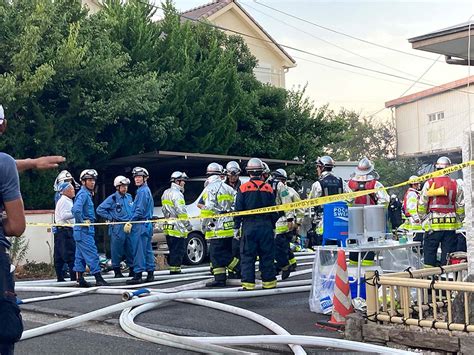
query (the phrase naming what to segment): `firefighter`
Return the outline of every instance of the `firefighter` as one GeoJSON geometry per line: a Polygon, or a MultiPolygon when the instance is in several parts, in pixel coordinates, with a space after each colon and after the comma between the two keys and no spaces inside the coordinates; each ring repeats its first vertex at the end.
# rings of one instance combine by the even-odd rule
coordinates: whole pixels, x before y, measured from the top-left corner
{"type": "Polygon", "coordinates": [[[236,191],[238,190],[241,184],[240,178],[239,178],[241,173],[241,169],[239,165],[236,161],[230,161],[226,166],[225,173],[226,171],[226,183],[230,186],[236,191]]]}
{"type": "Polygon", "coordinates": [[[270,169],[267,163],[263,162],[262,161],[263,167],[262,178],[265,182],[269,179],[271,170],[270,169]]]}
{"type": "MultiPolygon", "coordinates": [[[[168,262],[169,266],[170,274],[177,274],[181,273],[181,267],[186,251],[186,240],[188,233],[193,229],[189,220],[177,220],[166,223],[163,228],[169,250],[168,262]]],[[[171,174],[171,187],[165,191],[162,196],[162,207],[164,218],[188,218],[183,192],[185,184],[188,177],[185,172],[176,171],[171,174]]]]}
{"type": "MultiPolygon", "coordinates": [[[[316,162],[316,171],[319,179],[312,185],[310,193],[308,197],[309,199],[333,195],[340,194],[346,190],[345,185],[342,179],[334,175],[332,171],[335,166],[335,162],[331,156],[321,156],[316,162]]],[[[314,222],[317,227],[317,234],[322,237],[323,231],[323,226],[322,209],[320,205],[315,208],[315,220],[314,222]]]]}
{"type": "MultiPolygon", "coordinates": [[[[271,212],[265,214],[238,216],[234,217],[235,225],[235,234],[242,225],[241,256],[241,264],[242,282],[243,290],[253,290],[255,287],[255,265],[256,257],[259,256],[259,266],[261,273],[263,289],[268,289],[275,288],[277,284],[274,261],[274,237],[273,232],[279,213],[271,212]]],[[[263,181],[262,174],[264,170],[263,162],[257,158],[251,158],[247,164],[246,168],[251,180],[241,185],[237,194],[235,206],[235,211],[240,211],[271,206],[275,206],[275,198],[272,187],[263,181]]]]}
{"type": "Polygon", "coordinates": [[[423,243],[424,232],[422,228],[421,220],[418,211],[418,207],[421,187],[421,183],[418,176],[414,175],[409,178],[409,187],[406,192],[404,196],[402,209],[405,217],[405,222],[401,227],[409,232],[413,234],[413,240],[419,242],[423,243]]]}
{"type": "Polygon", "coordinates": [[[231,212],[234,206],[235,196],[234,190],[223,181],[224,169],[220,164],[212,163],[207,166],[208,183],[202,194],[203,206],[201,213],[202,217],[208,217],[203,220],[203,227],[206,239],[210,241],[210,256],[215,280],[206,284],[206,287],[225,287],[227,278],[226,269],[232,261],[232,242],[234,235],[234,223],[232,217],[216,218],[212,218],[216,215],[231,212]]]}
{"type": "MultiPolygon", "coordinates": [[[[232,239],[232,259],[230,263],[227,268],[228,274],[229,279],[241,279],[240,256],[240,232],[232,239]]],[[[227,176],[226,183],[233,188],[236,196],[238,190],[241,185],[240,175],[241,171],[240,165],[235,161],[229,161],[226,166],[226,174],[227,176]]]]}
{"type": "MultiPolygon", "coordinates": [[[[296,229],[304,215],[304,211],[300,209],[296,210],[291,210],[283,212],[281,216],[276,223],[275,232],[275,256],[277,272],[281,271],[282,279],[283,280],[289,277],[290,273],[296,269],[296,259],[290,247],[290,243],[292,240],[296,229]]],[[[296,191],[287,185],[287,172],[283,169],[278,169],[272,173],[272,180],[277,183],[272,184],[276,186],[275,191],[276,205],[301,201],[300,197],[296,191]]]]}
{"type": "MultiPolygon", "coordinates": [[[[348,192],[362,191],[365,190],[379,189],[378,191],[362,196],[357,197],[353,200],[354,205],[382,205],[387,206],[390,200],[390,197],[384,188],[384,186],[378,181],[379,175],[375,170],[374,164],[367,158],[363,157],[359,162],[357,167],[355,169],[354,174],[349,181],[347,187],[348,192]]],[[[369,252],[361,255],[362,265],[365,266],[370,266],[374,265],[374,259],[375,255],[373,252],[369,252]]],[[[358,260],[358,256],[357,253],[350,253],[349,258],[351,264],[357,264],[358,260]]]]}
{"type": "MultiPolygon", "coordinates": [[[[425,267],[431,267],[443,265],[447,264],[447,255],[452,252],[456,252],[457,244],[456,230],[460,222],[464,217],[464,197],[462,186],[448,176],[443,174],[443,176],[432,178],[424,183],[419,199],[418,212],[421,218],[426,217],[423,225],[426,232],[424,239],[424,257],[425,267]],[[437,250],[441,243],[441,260],[437,260],[437,250]]],[[[436,162],[435,169],[440,170],[450,166],[451,162],[448,157],[442,156],[436,162]]]]}

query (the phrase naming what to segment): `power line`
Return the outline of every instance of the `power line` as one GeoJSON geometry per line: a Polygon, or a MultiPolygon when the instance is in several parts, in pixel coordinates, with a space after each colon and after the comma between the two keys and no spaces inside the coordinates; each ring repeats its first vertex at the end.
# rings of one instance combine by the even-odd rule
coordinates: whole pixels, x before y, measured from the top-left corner
{"type": "MultiPolygon", "coordinates": [[[[342,46],[336,44],[317,36],[298,27],[292,25],[280,19],[274,17],[266,13],[255,8],[248,4],[244,4],[249,8],[270,18],[280,23],[282,23],[290,27],[308,35],[316,39],[335,47],[351,54],[357,56],[366,60],[372,63],[376,64],[403,74],[411,76],[416,77],[416,75],[406,72],[397,68],[393,67],[372,59],[350,50],[342,46]]],[[[258,4],[260,3],[254,1],[258,4]]]]}
{"type": "MultiPolygon", "coordinates": [[[[441,56],[440,54],[423,73],[419,76],[417,80],[412,83],[399,97],[400,98],[402,97],[418,83],[431,69],[436,63],[441,56]]],[[[383,107],[383,108],[370,115],[369,117],[372,117],[377,114],[381,112],[387,108],[385,107],[383,107]]]]}
{"type": "MultiPolygon", "coordinates": [[[[296,59],[301,60],[323,66],[336,70],[347,72],[366,77],[383,81],[400,85],[405,85],[405,82],[396,81],[371,75],[342,68],[333,66],[323,63],[311,60],[306,58],[296,56],[292,56],[296,59]]],[[[259,47],[262,48],[264,47],[259,47]]]]}
{"type": "Polygon", "coordinates": [[[283,11],[272,7],[256,0],[252,0],[256,3],[262,6],[283,14],[298,20],[312,25],[326,30],[361,42],[382,48],[400,53],[427,60],[432,60],[431,58],[400,50],[383,45],[363,39],[340,31],[336,30],[330,28],[302,18],[283,11]]]}
{"type": "MultiPolygon", "coordinates": [[[[354,74],[365,77],[374,79],[391,83],[399,85],[405,85],[405,82],[397,81],[392,80],[375,76],[367,74],[360,72],[358,72],[343,68],[334,66],[309,59],[297,56],[291,56],[295,59],[301,60],[306,62],[311,63],[330,68],[335,70],[342,71],[354,74]]],[[[256,45],[258,44],[252,43],[252,46],[259,48],[266,49],[267,47],[256,45]]],[[[256,68],[261,68],[257,66],[256,68]]]]}
{"type": "Polygon", "coordinates": [[[402,97],[418,83],[428,72],[436,63],[441,56],[440,54],[433,62],[422,74],[416,81],[400,95],[400,97],[402,97]]]}

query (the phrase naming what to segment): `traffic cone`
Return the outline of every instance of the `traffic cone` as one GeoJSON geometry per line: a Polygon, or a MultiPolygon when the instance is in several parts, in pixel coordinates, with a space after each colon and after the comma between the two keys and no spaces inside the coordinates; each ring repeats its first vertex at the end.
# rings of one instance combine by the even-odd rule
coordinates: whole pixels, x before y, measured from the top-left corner
{"type": "Polygon", "coordinates": [[[338,252],[336,272],[334,292],[333,301],[333,308],[331,318],[328,322],[335,325],[345,325],[345,319],[347,315],[353,312],[348,274],[345,253],[343,249],[339,249],[338,252]]]}

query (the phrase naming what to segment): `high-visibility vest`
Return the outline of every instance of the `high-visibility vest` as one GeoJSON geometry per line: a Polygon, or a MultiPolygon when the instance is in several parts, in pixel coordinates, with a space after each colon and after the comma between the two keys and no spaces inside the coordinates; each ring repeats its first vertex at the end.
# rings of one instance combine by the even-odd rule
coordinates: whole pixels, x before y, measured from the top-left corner
{"type": "MultiPolygon", "coordinates": [[[[356,181],[351,179],[348,183],[348,187],[354,192],[358,191],[374,189],[376,184],[377,180],[374,179],[366,182],[362,181],[356,181]]],[[[364,205],[377,205],[377,196],[373,193],[368,195],[356,197],[353,204],[364,205]]]]}
{"type": "Polygon", "coordinates": [[[417,190],[413,188],[409,188],[406,192],[404,196],[403,205],[403,212],[406,217],[411,217],[411,215],[407,209],[408,197],[408,193],[412,191],[416,193],[419,198],[419,196],[420,192],[417,190]]]}
{"type": "Polygon", "coordinates": [[[444,187],[445,191],[445,195],[429,197],[428,204],[428,212],[447,213],[455,213],[456,209],[455,202],[456,204],[457,183],[456,181],[447,176],[442,176],[440,177],[436,177],[428,180],[429,189],[436,189],[444,187]]]}

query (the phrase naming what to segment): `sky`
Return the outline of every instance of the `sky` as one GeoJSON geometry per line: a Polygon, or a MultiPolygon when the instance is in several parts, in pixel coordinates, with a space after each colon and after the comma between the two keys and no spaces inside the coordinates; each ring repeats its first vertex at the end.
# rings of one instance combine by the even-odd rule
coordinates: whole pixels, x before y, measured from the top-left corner
{"type": "MultiPolygon", "coordinates": [[[[342,108],[354,110],[366,116],[376,113],[375,118],[383,121],[391,117],[391,112],[387,109],[383,110],[385,101],[433,87],[418,83],[408,90],[417,80],[435,85],[441,84],[468,76],[468,67],[449,65],[444,62],[444,58],[434,54],[412,49],[407,39],[468,21],[474,13],[474,1],[449,0],[427,1],[380,0],[372,1],[348,0],[344,1],[298,0],[287,1],[277,0],[257,0],[262,3],[302,19],[369,41],[392,48],[426,57],[427,59],[419,58],[370,45],[314,26],[265,7],[251,0],[238,1],[266,30],[279,43],[333,59],[410,79],[406,80],[346,66],[292,50],[287,50],[297,62],[297,67],[290,69],[286,76],[286,88],[291,89],[307,85],[307,94],[314,102],[316,106],[327,104],[336,111],[342,108]]],[[[182,11],[210,2],[206,0],[175,0],[176,7],[182,11]]]]}

